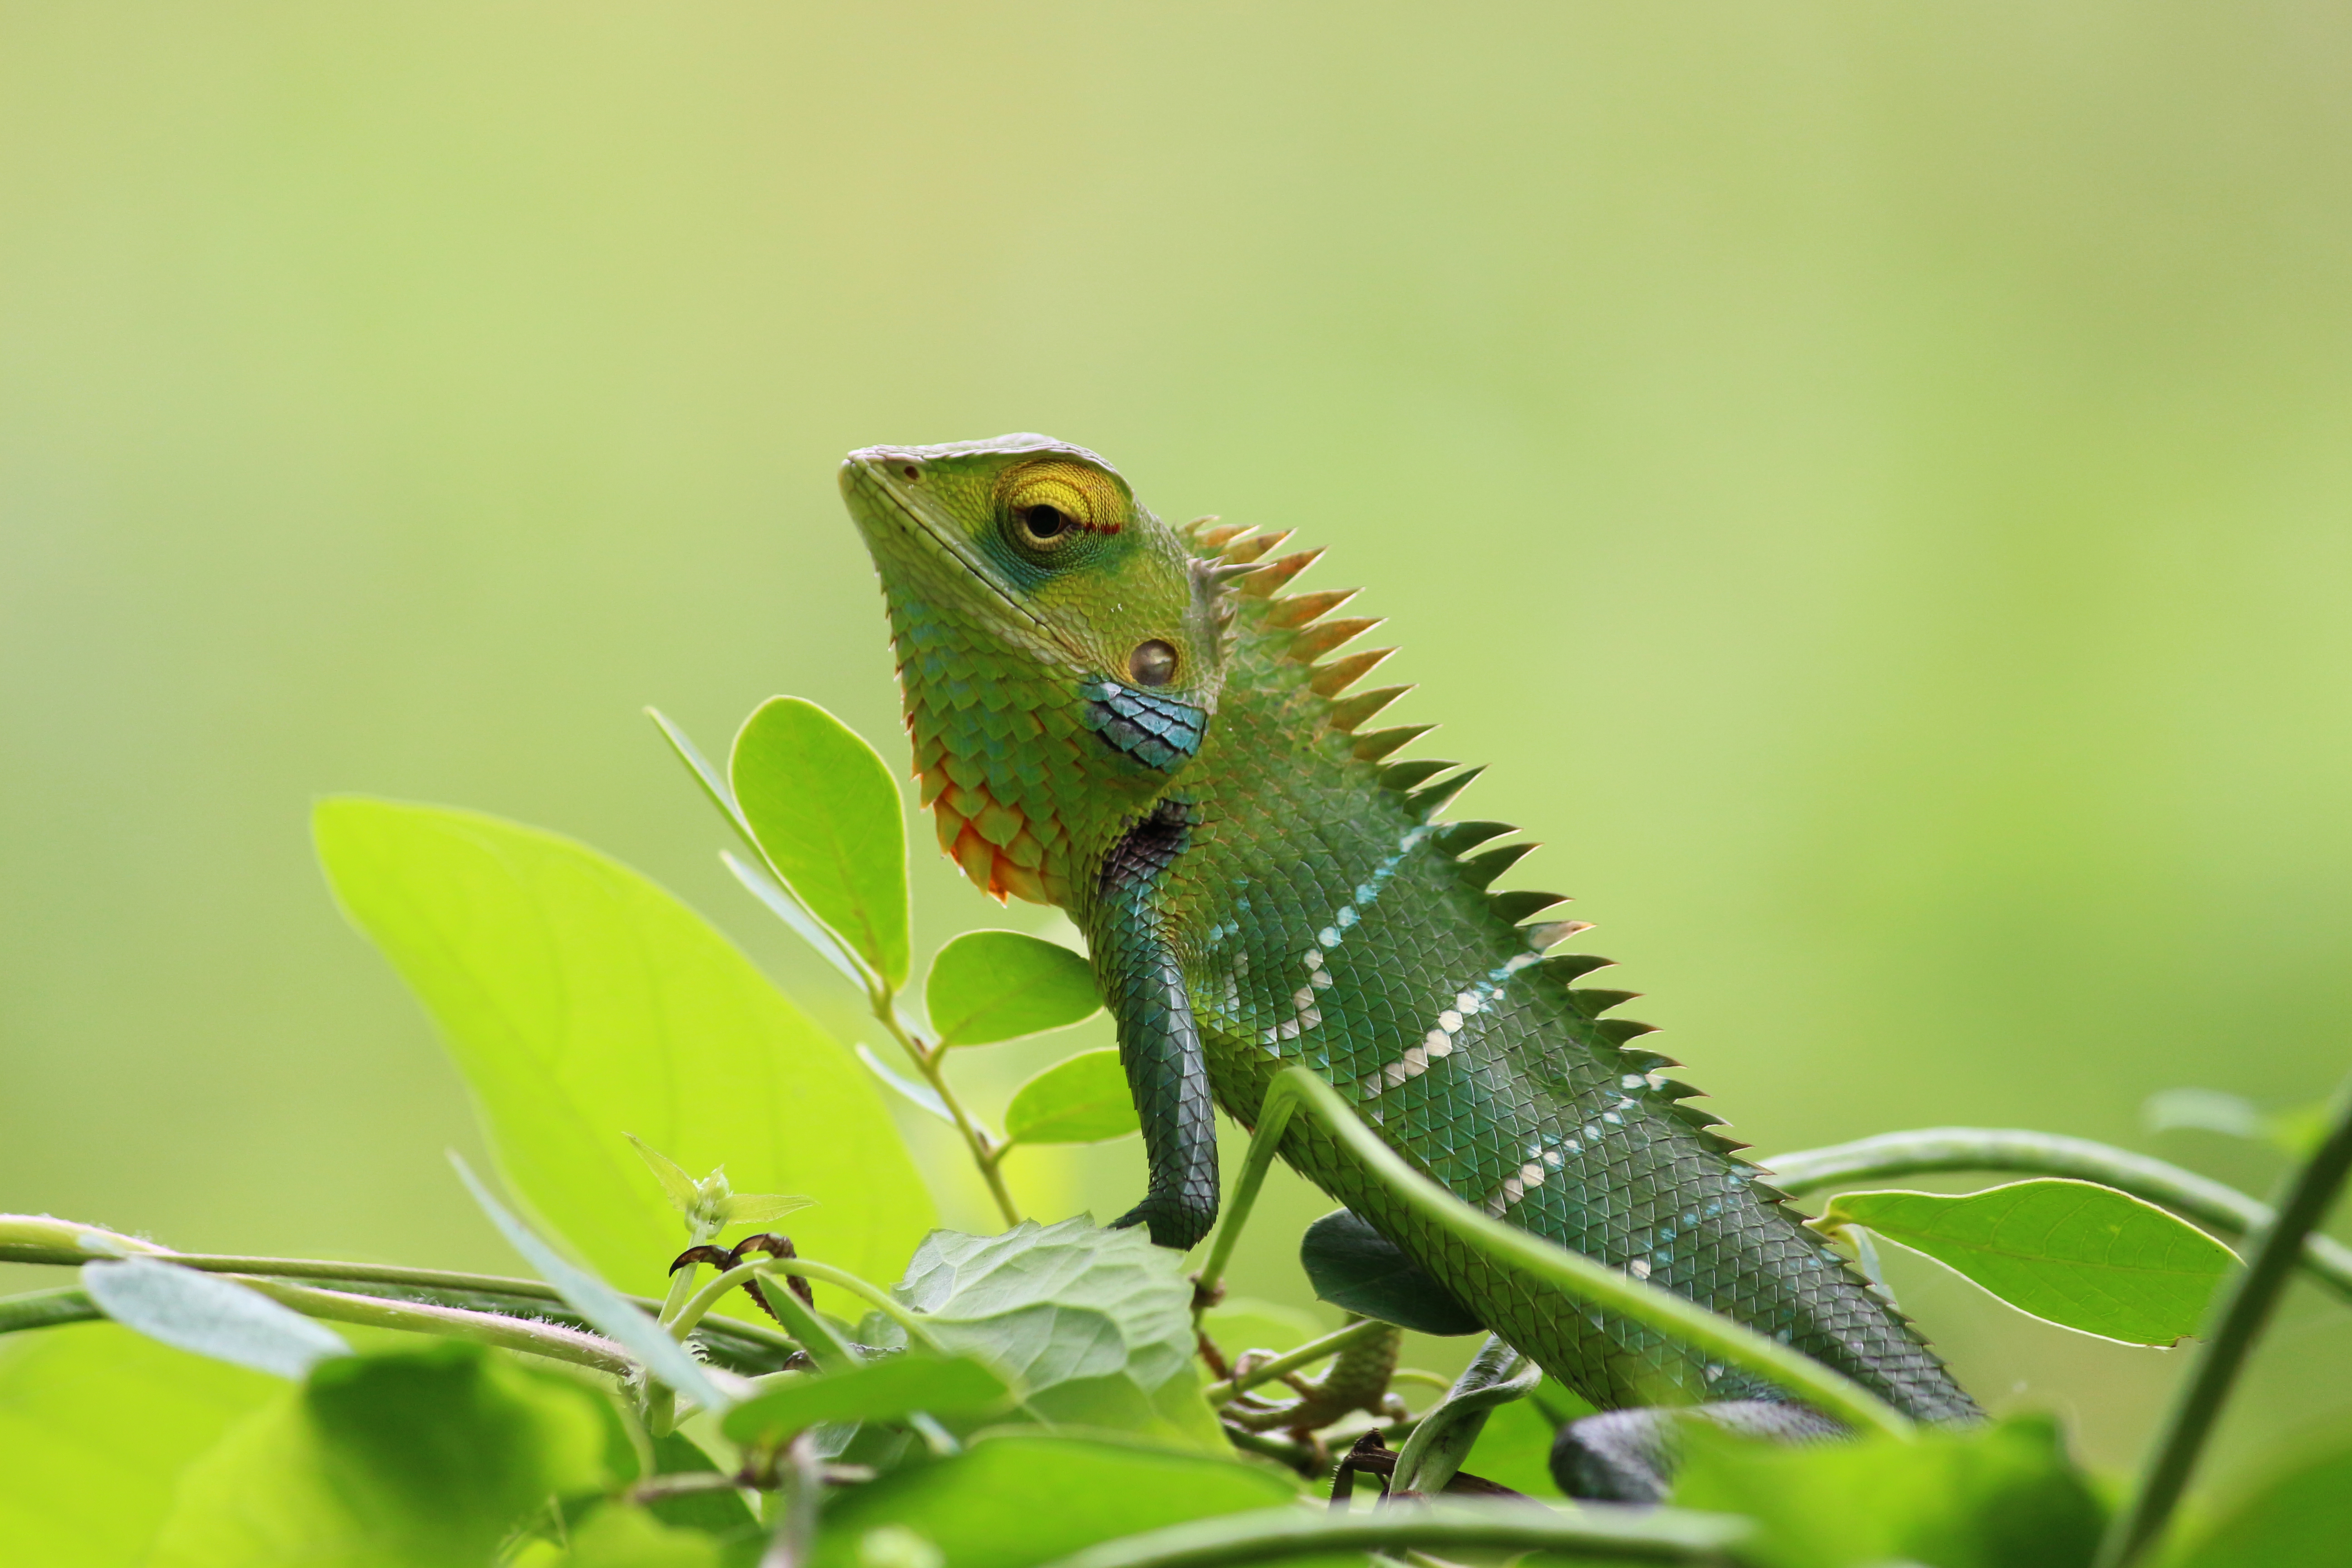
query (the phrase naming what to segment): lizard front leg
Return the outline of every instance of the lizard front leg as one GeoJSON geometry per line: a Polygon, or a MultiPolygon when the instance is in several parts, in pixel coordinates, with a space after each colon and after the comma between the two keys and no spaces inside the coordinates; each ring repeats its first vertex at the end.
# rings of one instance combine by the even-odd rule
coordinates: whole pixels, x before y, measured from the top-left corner
{"type": "Polygon", "coordinates": [[[1162,876],[1188,846],[1192,817],[1187,805],[1166,799],[1128,830],[1105,860],[1088,932],[1097,978],[1116,1024],[1120,1055],[1141,1124],[1150,1175],[1146,1196],[1113,1226],[1146,1225],[1155,1245],[1189,1249],[1212,1229],[1220,1205],[1213,1100],[1205,1062],[1183,980],[1159,902],[1162,876]]]}

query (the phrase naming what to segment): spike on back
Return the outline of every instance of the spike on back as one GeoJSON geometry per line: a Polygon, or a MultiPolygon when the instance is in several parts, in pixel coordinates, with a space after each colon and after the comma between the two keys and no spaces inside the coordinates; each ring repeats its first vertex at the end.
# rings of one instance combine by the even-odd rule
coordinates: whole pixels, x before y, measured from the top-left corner
{"type": "MultiPolygon", "coordinates": [[[[1354,597],[1360,590],[1347,589],[1290,595],[1275,601],[1265,619],[1268,626],[1285,628],[1304,628],[1354,597]]],[[[1281,562],[1260,569],[1268,575],[1280,569],[1281,562]]]]}
{"type": "Polygon", "coordinates": [[[1202,518],[1195,527],[1192,541],[1205,552],[1223,552],[1234,542],[1254,531],[1252,525],[1238,523],[1220,523],[1216,518],[1202,518]]]}
{"type": "Polygon", "coordinates": [[[1352,749],[1357,759],[1370,762],[1379,762],[1414,740],[1434,730],[1438,725],[1432,723],[1398,727],[1376,731],[1358,737],[1352,749]]]}
{"type": "Polygon", "coordinates": [[[1335,701],[1330,708],[1328,721],[1332,728],[1343,733],[1351,733],[1413,688],[1402,685],[1371,690],[1349,699],[1335,701]]]}
{"type": "Polygon", "coordinates": [[[1381,623],[1380,617],[1354,617],[1325,621],[1297,634],[1286,653],[1288,658],[1302,663],[1311,663],[1323,655],[1335,650],[1381,623]]]}
{"type": "Polygon", "coordinates": [[[1325,552],[1321,547],[1286,555],[1267,563],[1244,584],[1243,592],[1257,597],[1270,597],[1278,590],[1317,561],[1325,552]]]}
{"type": "Polygon", "coordinates": [[[1242,535],[1224,546],[1223,553],[1227,561],[1239,563],[1257,562],[1270,551],[1291,537],[1291,530],[1271,534],[1250,536],[1250,530],[1242,530],[1242,535]]]}
{"type": "Polygon", "coordinates": [[[1335,698],[1395,652],[1396,648],[1389,647],[1360,652],[1317,668],[1309,682],[1310,689],[1323,697],[1335,698]]]}

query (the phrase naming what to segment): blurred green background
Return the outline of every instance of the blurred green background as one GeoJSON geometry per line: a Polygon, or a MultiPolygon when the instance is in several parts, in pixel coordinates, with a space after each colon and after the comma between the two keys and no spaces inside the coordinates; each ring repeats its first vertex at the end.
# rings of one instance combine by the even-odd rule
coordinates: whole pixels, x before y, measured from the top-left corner
{"type": "MultiPolygon", "coordinates": [[[[0,1205],[144,1230],[177,1246],[513,1267],[448,1175],[443,1148],[479,1149],[460,1084],[389,969],[336,919],[309,852],[307,803],[343,789],[471,805],[570,832],[644,868],[722,922],[812,1010],[857,1038],[851,999],[724,878],[719,826],[636,710],[657,702],[713,748],[771,691],[811,696],[902,757],[878,599],[831,479],[845,448],[1041,429],[1106,452],[1164,515],[1220,511],[1333,547],[1318,584],[1364,584],[1447,755],[1492,762],[1475,805],[1551,840],[1535,876],[1564,888],[1741,1134],[1770,1152],[1918,1123],[2021,1124],[2122,1141],[2263,1188],[2276,1162],[2213,1135],[2140,1130],[2147,1093],[2199,1083],[2285,1105],[2320,1096],[2352,1058],[2352,16],[2326,5],[0,5],[0,1205]]],[[[1989,1403],[2060,1409],[2103,1464],[2129,1459],[2179,1362],[2024,1321],[1924,1263],[1900,1272],[1906,1301],[1989,1403]]],[[[2227,1436],[2233,1463],[2346,1410],[2352,1321],[2308,1297],[2294,1301],[2227,1436]]],[[[1140,1185],[1135,1144],[1014,1157],[1039,1211],[1115,1213],[1140,1185]]],[[[918,939],[1008,921],[933,858],[918,824],[918,939]]],[[[1108,1040],[1103,1026],[965,1064],[983,1102],[1061,1050],[1108,1040]]],[[[1299,1299],[1286,1239],[1263,1226],[1241,1287],[1299,1299]]],[[[950,1216],[983,1215],[940,1158],[950,1216]]]]}

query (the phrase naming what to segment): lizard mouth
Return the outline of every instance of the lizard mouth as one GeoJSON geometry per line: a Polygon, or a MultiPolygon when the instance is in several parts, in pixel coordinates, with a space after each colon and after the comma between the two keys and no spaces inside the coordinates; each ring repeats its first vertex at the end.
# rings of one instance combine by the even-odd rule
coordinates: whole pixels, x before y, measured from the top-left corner
{"type": "Polygon", "coordinates": [[[856,458],[854,470],[870,506],[878,499],[906,532],[958,566],[990,595],[1022,630],[1082,663],[1081,656],[1052,626],[1014,597],[990,573],[961,537],[936,523],[898,489],[879,464],[869,458],[856,458]]]}

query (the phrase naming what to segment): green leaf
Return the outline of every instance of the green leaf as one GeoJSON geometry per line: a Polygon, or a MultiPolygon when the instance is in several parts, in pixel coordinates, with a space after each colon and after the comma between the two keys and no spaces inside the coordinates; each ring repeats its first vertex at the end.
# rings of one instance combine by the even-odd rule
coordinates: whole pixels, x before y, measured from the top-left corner
{"type": "Polygon", "coordinates": [[[2168,1559],[2174,1568],[2338,1568],[2345,1561],[2347,1538],[2352,1540],[2352,1444],[2310,1453],[2266,1477],[2177,1559],[2168,1559]]]}
{"type": "Polygon", "coordinates": [[[2198,1331],[2215,1286],[2236,1258],[2223,1244],[2160,1208],[2100,1184],[2043,1177],[1958,1196],[1895,1191],[1845,1194],[1833,1200],[1817,1226],[1826,1231],[1850,1223],[1932,1257],[2021,1311],[2079,1331],[2130,1343],[2168,1346],[2198,1331]]]}
{"type": "Polygon", "coordinates": [[[1079,1217],[1045,1228],[1029,1220],[998,1237],[982,1237],[939,1230],[925,1240],[895,1295],[924,1318],[931,1335],[950,1352],[972,1355],[1014,1378],[1025,1395],[1024,1414],[1055,1422],[1145,1434],[1167,1441],[1223,1451],[1225,1440],[1199,1391],[1190,1313],[1192,1288],[1179,1254],[1153,1247],[1140,1228],[1107,1230],[1079,1217]]]}
{"type": "Polygon", "coordinates": [[[814,1205],[814,1199],[796,1195],[766,1194],[739,1194],[719,1200],[714,1208],[724,1227],[768,1225],[814,1205]]]}
{"type": "Polygon", "coordinates": [[[772,867],[795,897],[855,951],[894,990],[904,986],[909,969],[907,856],[903,803],[887,765],[870,744],[819,706],[798,698],[777,697],[756,709],[736,738],[729,771],[736,802],[772,867]]]}
{"type": "Polygon", "coordinates": [[[509,1242],[556,1291],[598,1331],[621,1346],[657,1379],[707,1410],[723,1410],[732,1404],[698,1361],[653,1318],[604,1281],[564,1258],[501,1205],[454,1152],[448,1157],[474,1199],[509,1242]]]}
{"type": "Polygon", "coordinates": [[[1010,1142],[1037,1144],[1094,1142],[1137,1132],[1140,1125],[1126,1075],[1115,1047],[1077,1053],[1032,1078],[1016,1091],[1005,1113],[1005,1133],[1010,1142]]]}
{"type": "Polygon", "coordinates": [[[1442,1283],[1358,1215],[1344,1207],[1317,1219],[1301,1237],[1300,1262],[1318,1297],[1349,1311],[1433,1335],[1455,1336],[1483,1331],[1484,1326],[1442,1283]]]}
{"type": "Polygon", "coordinates": [[[471,1088],[510,1188],[608,1279],[639,1293],[661,1294],[677,1243],[677,1214],[622,1136],[635,1131],[689,1170],[727,1166],[747,1189],[814,1194],[823,1200],[793,1234],[803,1252],[870,1278],[891,1276],[934,1220],[930,1202],[877,1093],[848,1054],[794,1009],[736,948],[664,890],[625,868],[568,839],[473,814],[346,797],[321,804],[314,822],[320,855],[341,905],[425,1001],[471,1088]]]}
{"type": "Polygon", "coordinates": [[[1271,1471],[1223,1458],[1200,1457],[1074,1437],[1006,1432],[982,1441],[962,1456],[904,1469],[841,1494],[826,1510],[812,1568],[865,1568],[867,1557],[904,1562],[904,1552],[861,1551],[867,1537],[890,1526],[912,1531],[934,1546],[952,1568],[1022,1568],[1049,1563],[1104,1541],[1171,1524],[1293,1502],[1298,1494],[1295,1485],[1271,1471]]]}
{"type": "Polygon", "coordinates": [[[2101,1507],[2084,1477],[2067,1459],[2054,1427],[2042,1417],[2023,1417],[1973,1431],[1929,1430],[1912,1442],[1887,1437],[1789,1447],[1735,1438],[1697,1420],[1684,1425],[1684,1461],[1672,1499],[1678,1507],[1745,1514],[1759,1522],[1759,1535],[1741,1547],[1741,1561],[1763,1568],[1855,1568],[1908,1561],[1934,1568],[2087,1568],[2103,1524],[2101,1507]]]}
{"type": "Polygon", "coordinates": [[[320,1361],[352,1353],[350,1345],[335,1331],[232,1280],[142,1257],[116,1261],[87,1263],[79,1271],[85,1289],[108,1318],[163,1343],[251,1370],[298,1381],[320,1361]]]}
{"type": "Polygon", "coordinates": [[[925,1006],[943,1047],[987,1044],[1070,1026],[1099,1011],[1102,1005],[1087,959],[1066,947],[1016,931],[982,929],[952,939],[935,957],[925,984],[925,1006]]]}
{"type": "Polygon", "coordinates": [[[728,1437],[741,1445],[773,1440],[820,1425],[869,1421],[898,1421],[919,1410],[943,1417],[976,1414],[1003,1405],[1010,1392],[1003,1380],[981,1363],[965,1356],[940,1360],[912,1353],[869,1362],[840,1373],[799,1378],[776,1384],[729,1412],[721,1426],[728,1437]]]}
{"type": "Polygon", "coordinates": [[[435,1568],[488,1561],[514,1529],[546,1514],[551,1499],[603,1490],[613,1482],[604,1395],[559,1373],[538,1372],[463,1343],[446,1342],[411,1352],[339,1358],[320,1363],[308,1384],[251,1415],[185,1474],[175,1506],[157,1533],[149,1568],[276,1568],[330,1563],[340,1568],[435,1568]]]}
{"type": "MultiPolygon", "coordinates": [[[[568,1550],[549,1553],[543,1560],[547,1568],[722,1568],[730,1557],[720,1540],[696,1530],[667,1527],[648,1510],[607,1505],[593,1511],[572,1533],[568,1550]]],[[[712,1494],[730,1498],[738,1511],[748,1513],[731,1494],[712,1494]]],[[[533,1568],[530,1559],[520,1559],[514,1568],[533,1568]]]]}
{"type": "Polygon", "coordinates": [[[1462,1470],[1530,1496],[1549,1498],[1561,1495],[1549,1469],[1549,1457],[1559,1428],[1543,1408],[1528,1398],[1503,1403],[1489,1414],[1471,1450],[1459,1466],[1462,1470]]]}
{"type": "Polygon", "coordinates": [[[729,851],[720,851],[721,863],[740,884],[862,993],[872,990],[875,983],[871,971],[843,942],[840,938],[811,913],[760,863],[744,860],[729,851]]]}
{"type": "Polygon", "coordinates": [[[89,1568],[134,1568],[171,1506],[179,1477],[243,1416],[287,1393],[277,1378],[182,1352],[110,1323],[88,1323],[13,1336],[0,1343],[0,1538],[16,1562],[89,1568]]]}
{"type": "Polygon", "coordinates": [[[701,1198],[699,1185],[684,1168],[629,1131],[625,1136],[657,1180],[669,1201],[681,1215],[691,1215],[701,1198]]]}
{"type": "MultiPolygon", "coordinates": [[[[645,1511],[665,1523],[688,1530],[707,1530],[726,1542],[738,1543],[762,1531],[740,1491],[730,1488],[724,1491],[683,1492],[647,1505],[645,1511]]],[[[670,1432],[654,1439],[654,1474],[662,1476],[717,1474],[719,1467],[682,1432],[670,1432]]]]}

